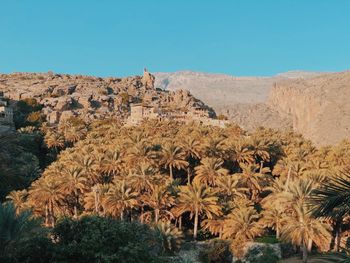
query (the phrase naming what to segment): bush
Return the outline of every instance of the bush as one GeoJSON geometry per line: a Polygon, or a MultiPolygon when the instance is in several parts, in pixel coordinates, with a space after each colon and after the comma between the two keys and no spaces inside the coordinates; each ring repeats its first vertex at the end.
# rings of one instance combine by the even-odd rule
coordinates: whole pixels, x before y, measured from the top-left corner
{"type": "Polygon", "coordinates": [[[202,249],[199,253],[199,257],[201,261],[201,262],[210,263],[228,263],[232,261],[232,256],[230,251],[229,246],[230,245],[228,241],[221,240],[219,239],[214,239],[216,240],[211,240],[204,249],[202,249]]]}
{"type": "Polygon", "coordinates": [[[156,262],[160,253],[160,242],[156,237],[155,233],[149,226],[134,222],[127,222],[114,220],[109,218],[95,217],[84,217],[77,221],[70,219],[65,219],[57,224],[53,232],[56,242],[56,250],[55,261],[62,262],[156,262]]]}
{"type": "Polygon", "coordinates": [[[45,236],[35,235],[35,236],[20,240],[9,245],[7,252],[7,257],[4,262],[11,262],[32,263],[41,263],[52,262],[54,251],[54,246],[50,239],[45,236]]]}
{"type": "Polygon", "coordinates": [[[260,243],[269,244],[274,244],[279,243],[279,240],[274,236],[263,236],[265,237],[260,237],[256,239],[256,242],[260,243]]]}
{"type": "Polygon", "coordinates": [[[296,252],[292,244],[288,243],[281,243],[281,250],[282,258],[288,258],[294,255],[296,252]]]}
{"type": "Polygon", "coordinates": [[[246,256],[246,260],[250,262],[251,263],[277,263],[279,260],[279,258],[273,248],[266,246],[262,246],[264,247],[254,247],[250,249],[249,250],[246,256]]]}

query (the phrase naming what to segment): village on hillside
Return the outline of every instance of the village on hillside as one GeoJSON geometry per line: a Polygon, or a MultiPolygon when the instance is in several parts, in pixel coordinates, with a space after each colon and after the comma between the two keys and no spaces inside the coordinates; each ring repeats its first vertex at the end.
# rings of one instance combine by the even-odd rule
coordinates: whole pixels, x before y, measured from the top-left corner
{"type": "Polygon", "coordinates": [[[3,79],[0,89],[1,93],[0,110],[0,122],[3,127],[13,127],[13,107],[16,107],[16,102],[29,99],[35,99],[42,107],[41,112],[49,125],[56,125],[72,117],[80,117],[87,121],[104,118],[114,118],[127,126],[140,124],[144,120],[173,120],[178,122],[187,123],[193,122],[213,126],[224,127],[230,122],[222,118],[218,119],[214,111],[202,102],[195,98],[186,90],[167,91],[154,88],[155,77],[145,69],[142,77],[132,77],[120,79],[105,79],[92,77],[63,75],[51,73],[29,74],[31,73],[2,75],[3,79]],[[57,84],[60,80],[63,84],[57,84]],[[11,105],[6,101],[11,101],[11,105]]]}

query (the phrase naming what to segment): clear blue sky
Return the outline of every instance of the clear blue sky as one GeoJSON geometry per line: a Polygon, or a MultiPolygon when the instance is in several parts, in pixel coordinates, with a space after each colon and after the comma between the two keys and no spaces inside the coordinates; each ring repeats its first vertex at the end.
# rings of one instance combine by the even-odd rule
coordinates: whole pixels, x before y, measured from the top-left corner
{"type": "Polygon", "coordinates": [[[182,0],[54,0],[0,0],[0,72],[6,73],[22,71],[31,72],[44,72],[49,70],[62,73],[73,73],[106,76],[120,76],[140,74],[145,65],[151,71],[161,71],[165,72],[183,70],[225,73],[235,75],[272,75],[276,73],[290,70],[339,71],[350,69],[350,1],[346,0],[182,0]]]}

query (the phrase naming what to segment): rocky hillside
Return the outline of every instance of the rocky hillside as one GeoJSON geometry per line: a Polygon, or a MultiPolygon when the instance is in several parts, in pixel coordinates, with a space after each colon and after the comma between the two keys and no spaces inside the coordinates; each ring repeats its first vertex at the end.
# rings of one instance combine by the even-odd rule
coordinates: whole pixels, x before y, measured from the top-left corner
{"type": "Polygon", "coordinates": [[[4,91],[6,97],[10,98],[13,102],[29,98],[35,98],[40,104],[44,105],[42,112],[50,123],[56,123],[72,116],[81,116],[86,119],[96,119],[110,117],[114,117],[123,120],[130,114],[130,104],[141,102],[151,106],[166,108],[171,111],[190,110],[197,107],[203,108],[207,110],[212,117],[216,113],[201,101],[192,96],[188,91],[181,90],[171,91],[166,91],[154,88],[154,76],[146,71],[143,76],[138,76],[122,78],[103,78],[88,76],[47,73],[24,73],[0,74],[0,91],[4,91]]]}
{"type": "Polygon", "coordinates": [[[271,77],[238,77],[221,74],[213,74],[185,71],[184,72],[164,73],[155,73],[156,78],[155,85],[157,87],[169,90],[187,89],[195,96],[215,109],[216,113],[225,115],[245,129],[251,130],[259,126],[265,126],[273,128],[292,128],[292,123],[291,119],[282,116],[267,104],[271,88],[275,82],[285,79],[307,78],[318,75],[319,73],[295,71],[288,72],[271,77]]]}
{"type": "Polygon", "coordinates": [[[286,115],[291,117],[294,130],[301,133],[307,138],[312,140],[319,145],[333,144],[345,138],[350,138],[350,106],[349,102],[350,92],[350,71],[338,73],[326,74],[307,79],[287,80],[279,81],[272,89],[268,104],[282,115],[286,115]]]}
{"type": "Polygon", "coordinates": [[[213,107],[215,111],[226,115],[242,127],[249,130],[262,126],[283,129],[291,129],[302,134],[319,145],[333,144],[344,138],[350,138],[350,106],[347,101],[350,94],[350,72],[334,73],[320,73],[294,71],[284,73],[271,77],[236,77],[219,74],[210,74],[191,72],[155,73],[156,79],[155,86],[171,90],[185,88],[209,105],[213,107]]]}

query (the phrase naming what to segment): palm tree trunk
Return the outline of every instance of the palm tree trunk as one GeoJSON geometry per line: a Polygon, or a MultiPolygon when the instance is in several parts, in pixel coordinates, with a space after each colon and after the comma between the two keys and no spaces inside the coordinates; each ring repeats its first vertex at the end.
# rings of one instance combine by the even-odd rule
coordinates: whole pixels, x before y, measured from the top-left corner
{"type": "Polygon", "coordinates": [[[279,227],[276,226],[276,239],[279,239],[280,235],[280,232],[279,227]]]}
{"type": "Polygon", "coordinates": [[[313,241],[314,240],[310,239],[309,238],[308,243],[307,249],[309,253],[311,252],[312,248],[313,241]]]}
{"type": "Polygon", "coordinates": [[[143,217],[144,213],[144,208],[145,207],[141,206],[141,211],[140,218],[140,222],[143,223],[144,219],[143,217]]]}
{"type": "Polygon", "coordinates": [[[188,181],[187,183],[189,186],[191,179],[190,166],[189,168],[188,166],[187,171],[187,177],[188,181]]]}
{"type": "Polygon", "coordinates": [[[49,225],[49,211],[48,204],[46,204],[45,207],[45,226],[48,227],[49,225]]]}
{"type": "Polygon", "coordinates": [[[303,263],[307,263],[307,259],[308,255],[307,246],[304,244],[303,243],[302,250],[303,254],[302,255],[302,261],[303,263]]]}
{"type": "Polygon", "coordinates": [[[262,161],[260,161],[260,167],[259,172],[261,175],[262,171],[262,170],[264,162],[262,161]]]}
{"type": "Polygon", "coordinates": [[[77,219],[78,217],[77,209],[77,205],[74,205],[74,218],[77,219]]]}
{"type": "Polygon", "coordinates": [[[78,217],[77,205],[79,204],[79,197],[80,196],[76,195],[76,204],[74,206],[74,218],[77,219],[78,217]]]}
{"type": "Polygon", "coordinates": [[[155,223],[158,223],[159,217],[159,209],[155,209],[155,223]]]}
{"type": "Polygon", "coordinates": [[[98,201],[97,192],[95,189],[94,193],[95,201],[95,212],[98,213],[98,201]]]}
{"type": "Polygon", "coordinates": [[[291,171],[291,167],[290,165],[288,172],[287,178],[285,186],[285,191],[287,191],[290,179],[291,171]]]}
{"type": "Polygon", "coordinates": [[[120,219],[123,220],[124,216],[124,210],[121,210],[120,219]]]}
{"type": "Polygon", "coordinates": [[[181,231],[182,227],[182,215],[180,215],[179,220],[179,228],[181,231]]]}
{"type": "Polygon", "coordinates": [[[52,201],[51,200],[49,209],[50,213],[50,217],[51,227],[55,227],[55,223],[54,210],[52,201]]]}
{"type": "Polygon", "coordinates": [[[341,237],[341,226],[342,218],[341,220],[337,220],[337,221],[334,227],[335,228],[334,245],[334,249],[332,249],[336,252],[339,252],[341,237]]]}
{"type": "Polygon", "coordinates": [[[170,176],[172,180],[173,178],[173,172],[171,164],[169,167],[170,172],[170,176]]]}
{"type": "Polygon", "coordinates": [[[196,208],[195,211],[194,226],[194,232],[193,236],[195,240],[197,239],[197,235],[198,223],[198,208],[196,208]]]}

